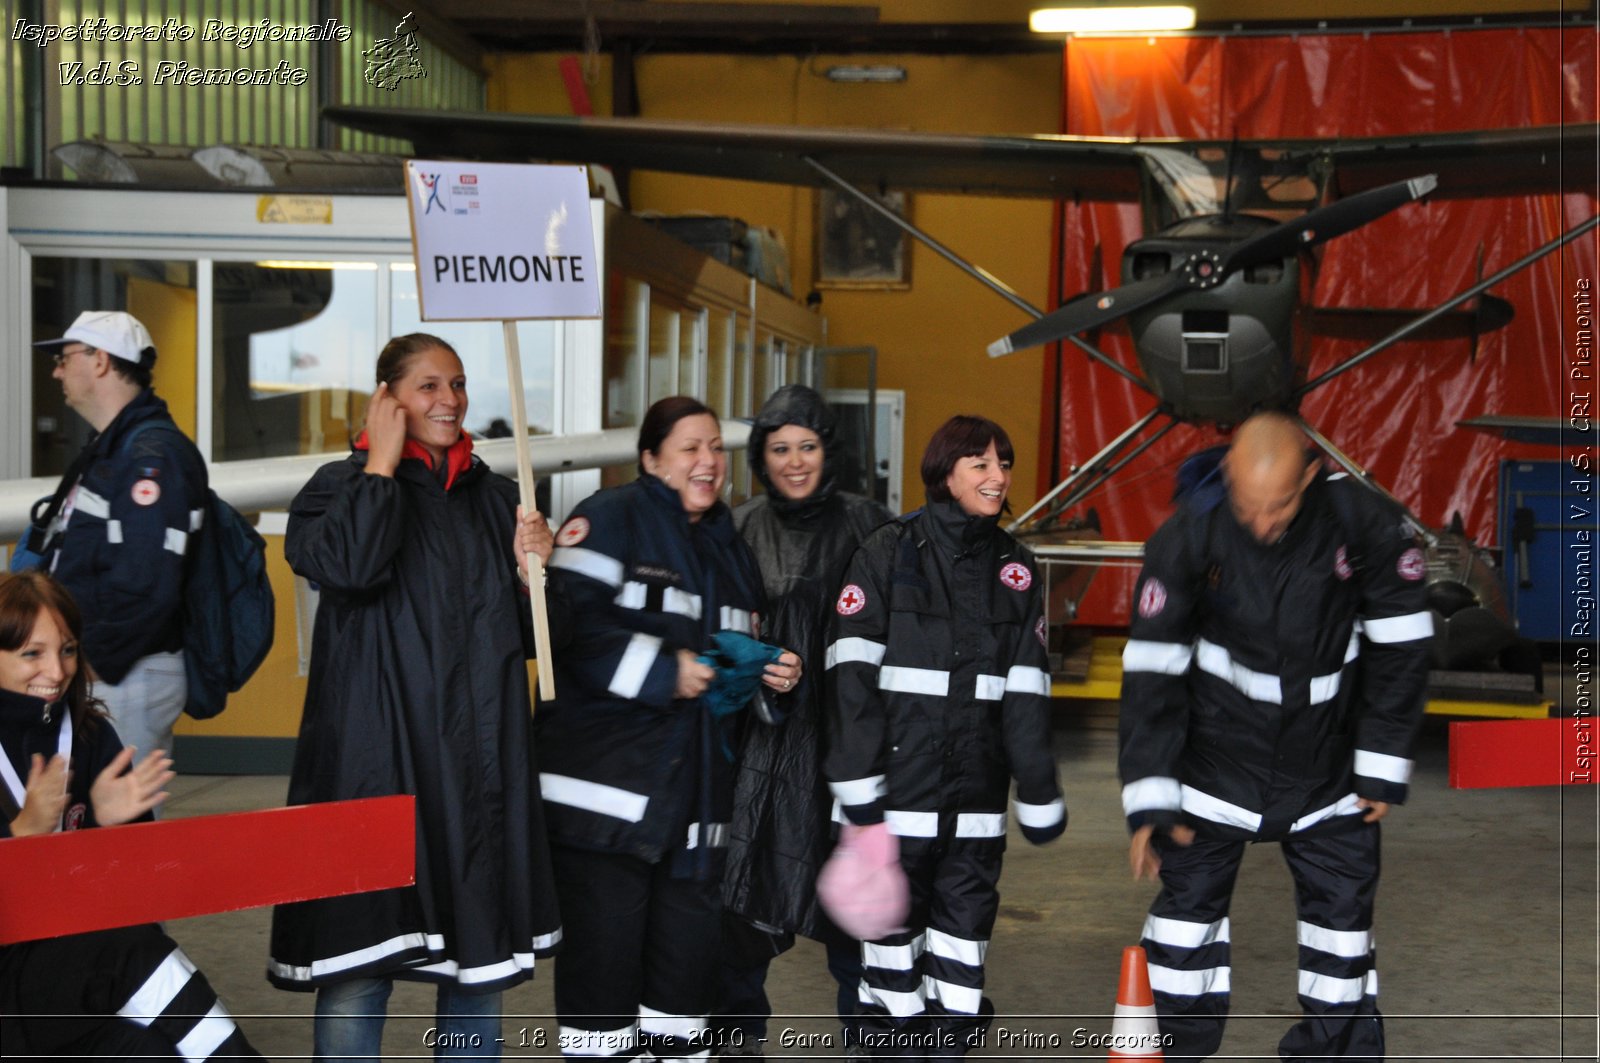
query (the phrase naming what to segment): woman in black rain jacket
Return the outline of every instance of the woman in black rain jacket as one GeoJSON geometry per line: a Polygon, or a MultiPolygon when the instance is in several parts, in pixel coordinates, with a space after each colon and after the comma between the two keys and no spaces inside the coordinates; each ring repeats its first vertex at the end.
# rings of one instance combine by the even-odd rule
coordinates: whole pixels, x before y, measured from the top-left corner
{"type": "Polygon", "coordinates": [[[523,553],[547,554],[552,539],[538,514],[519,521],[516,486],[476,458],[462,424],[467,408],[465,376],[455,351],[437,337],[415,334],[392,339],[378,359],[379,386],[352,456],[322,467],[292,503],[284,550],[293,570],[320,587],[308,690],[288,796],[291,804],[402,794],[416,795],[416,885],[285,905],[274,911],[269,979],[283,989],[319,990],[315,1039],[319,1059],[378,1054],[386,1002],[395,977],[439,982],[440,1034],[474,1038],[498,1055],[499,990],[531,977],[535,956],[552,952],[560,937],[540,803],[534,791],[526,660],[531,654],[523,553]]]}
{"type": "MultiPolygon", "coordinates": [[[[814,673],[799,685],[775,725],[747,718],[740,748],[724,899],[730,918],[725,921],[720,1006],[723,1027],[743,1030],[745,1047],[759,1044],[772,1010],[764,989],[769,963],[801,934],[826,944],[829,969],[839,984],[838,1009],[842,1022],[854,1013],[861,975],[857,944],[832,925],[815,901],[815,879],[831,848],[831,800],[822,771],[822,694],[820,673],[814,673]]],[[[777,389],[756,415],[749,441],[750,467],[766,491],[736,508],[733,520],[758,560],[770,609],[769,637],[779,644],[798,647],[806,659],[822,661],[827,614],[849,558],[867,534],[893,518],[877,501],[837,489],[842,463],[832,412],[817,391],[799,384],[777,389]]]]}

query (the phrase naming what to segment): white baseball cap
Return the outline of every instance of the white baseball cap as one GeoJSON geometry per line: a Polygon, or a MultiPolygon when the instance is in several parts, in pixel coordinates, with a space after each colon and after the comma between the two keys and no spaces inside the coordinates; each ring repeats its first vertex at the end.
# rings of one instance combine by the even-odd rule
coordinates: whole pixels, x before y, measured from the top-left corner
{"type": "Polygon", "coordinates": [[[86,311],[79,314],[62,338],[34,343],[36,347],[58,346],[73,342],[80,342],[104,351],[138,365],[143,349],[154,347],[153,339],[145,326],[130,314],[120,311],[86,311]]]}

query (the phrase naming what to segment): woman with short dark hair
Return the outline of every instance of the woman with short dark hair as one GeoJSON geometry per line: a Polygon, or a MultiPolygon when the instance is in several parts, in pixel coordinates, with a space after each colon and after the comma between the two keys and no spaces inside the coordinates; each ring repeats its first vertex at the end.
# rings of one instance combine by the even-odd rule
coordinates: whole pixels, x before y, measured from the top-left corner
{"type": "Polygon", "coordinates": [[[556,653],[556,699],[537,715],[541,788],[550,830],[566,942],[556,965],[555,1000],[563,1055],[589,1057],[704,1058],[709,1047],[706,1021],[713,997],[721,911],[720,894],[731,802],[736,714],[759,686],[781,699],[803,675],[797,655],[770,647],[755,652],[742,696],[721,697],[723,677],[702,656],[726,653],[725,633],[759,639],[765,603],[756,562],[738,536],[721,494],[727,471],[721,428],[713,411],[692,397],[673,396],[653,404],[639,429],[639,479],[583,500],[559,530],[550,563],[552,624],[565,636],[556,653]]]}
{"type": "Polygon", "coordinates": [[[904,1055],[905,1034],[929,1056],[961,1055],[980,1042],[994,1009],[983,995],[985,958],[998,907],[997,887],[1006,839],[1006,804],[1013,777],[1016,781],[1015,814],[1024,838],[1039,845],[1064,831],[1067,816],[1050,743],[1048,670],[1040,583],[1033,554],[998,527],[1011,481],[1012,446],[1003,428],[984,417],[957,416],[942,425],[926,447],[921,467],[928,505],[873,533],[854,555],[834,605],[827,661],[830,709],[826,774],[847,820],[840,844],[886,855],[896,849],[911,892],[906,929],[863,944],[862,1038],[874,1055],[904,1055]]]}

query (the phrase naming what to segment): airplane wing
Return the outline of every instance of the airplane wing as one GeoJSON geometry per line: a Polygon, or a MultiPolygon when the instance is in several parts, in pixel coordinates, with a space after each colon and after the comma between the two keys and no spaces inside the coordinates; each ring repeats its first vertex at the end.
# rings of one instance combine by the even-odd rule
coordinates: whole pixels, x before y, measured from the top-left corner
{"type": "Polygon", "coordinates": [[[1409,178],[1422,171],[1438,174],[1439,186],[1434,195],[1445,198],[1483,198],[1560,192],[1594,192],[1596,185],[1596,147],[1600,140],[1600,123],[1437,133],[1408,136],[1324,141],[1320,150],[1333,166],[1335,191],[1342,196],[1409,178]]]}
{"type": "Polygon", "coordinates": [[[1456,421],[1457,426],[1494,434],[1511,441],[1550,446],[1566,445],[1592,447],[1597,443],[1597,426],[1595,420],[1589,417],[1570,419],[1552,416],[1491,415],[1456,421]]]}
{"type": "Polygon", "coordinates": [[[1133,139],[1048,136],[991,136],[618,118],[525,115],[329,106],[323,110],[329,120],[357,130],[411,140],[417,153],[425,157],[466,157],[494,161],[558,161],[595,163],[706,176],[817,186],[831,184],[803,160],[810,157],[853,184],[866,188],[1137,202],[1140,188],[1140,160],[1133,139]]]}
{"type": "Polygon", "coordinates": [[[1217,158],[1242,149],[1259,155],[1284,172],[1331,167],[1336,195],[1345,196],[1431,172],[1439,176],[1435,197],[1454,198],[1594,190],[1600,125],[1593,124],[1355,139],[1286,139],[1237,142],[1037,135],[977,135],[663,120],[394,109],[337,105],[324,108],[326,118],[350,128],[411,141],[418,155],[506,161],[540,160],[596,163],[707,176],[818,186],[829,183],[804,160],[811,158],[860,188],[1138,202],[1141,175],[1165,149],[1217,158]]]}

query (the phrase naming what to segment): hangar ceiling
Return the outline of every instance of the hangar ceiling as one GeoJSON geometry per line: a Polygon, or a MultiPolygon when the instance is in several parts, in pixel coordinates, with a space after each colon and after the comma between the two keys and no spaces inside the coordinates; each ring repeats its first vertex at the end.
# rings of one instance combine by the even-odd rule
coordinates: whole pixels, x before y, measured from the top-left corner
{"type": "MultiPolygon", "coordinates": [[[[1028,32],[1027,12],[1044,0],[881,0],[876,4],[766,0],[475,0],[469,5],[440,0],[379,0],[399,13],[414,12],[428,36],[457,52],[599,50],[788,54],[815,52],[1008,53],[1058,50],[1061,41],[1028,32]]],[[[1201,31],[1284,31],[1314,28],[1401,28],[1436,25],[1580,21],[1594,18],[1595,0],[1194,0],[1201,31]]]]}

